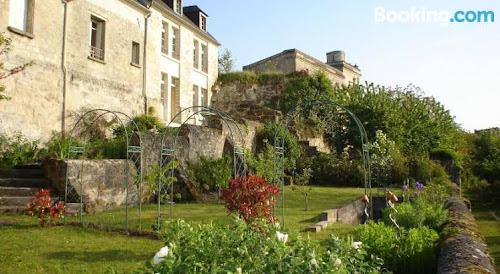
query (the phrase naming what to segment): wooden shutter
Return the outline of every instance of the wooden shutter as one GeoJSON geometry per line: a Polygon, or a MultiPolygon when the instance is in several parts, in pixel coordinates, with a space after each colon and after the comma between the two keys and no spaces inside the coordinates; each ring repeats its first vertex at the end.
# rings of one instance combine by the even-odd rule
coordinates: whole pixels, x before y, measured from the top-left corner
{"type": "Polygon", "coordinates": [[[202,88],[203,98],[203,103],[202,101],[203,106],[208,107],[208,93],[207,89],[202,88]]]}
{"type": "Polygon", "coordinates": [[[27,7],[26,29],[26,32],[29,33],[33,34],[34,32],[34,20],[35,4],[35,0],[28,0],[27,7]]]}
{"type": "MultiPolygon", "coordinates": [[[[180,111],[180,85],[179,87],[180,82],[178,78],[176,78],[172,77],[171,95],[172,101],[171,110],[171,114],[172,120],[180,111]]],[[[181,118],[180,116],[173,122],[179,123],[181,122],[181,118]]]]}

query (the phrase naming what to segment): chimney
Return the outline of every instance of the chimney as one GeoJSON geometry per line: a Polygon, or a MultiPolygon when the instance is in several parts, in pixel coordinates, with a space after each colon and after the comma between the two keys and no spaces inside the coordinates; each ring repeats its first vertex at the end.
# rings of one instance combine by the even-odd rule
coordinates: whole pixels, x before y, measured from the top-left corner
{"type": "Polygon", "coordinates": [[[333,51],[327,53],[327,64],[332,64],[341,62],[345,62],[345,52],[341,51],[333,51]]]}

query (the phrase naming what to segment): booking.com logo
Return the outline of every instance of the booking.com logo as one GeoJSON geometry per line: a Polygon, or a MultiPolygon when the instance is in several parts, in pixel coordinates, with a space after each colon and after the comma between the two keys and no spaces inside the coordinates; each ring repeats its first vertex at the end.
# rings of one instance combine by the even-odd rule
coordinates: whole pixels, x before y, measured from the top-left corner
{"type": "Polygon", "coordinates": [[[374,14],[375,22],[380,23],[439,23],[442,25],[447,25],[450,23],[495,23],[495,13],[492,11],[472,11],[474,10],[465,11],[461,10],[453,12],[442,10],[429,10],[423,7],[419,8],[412,7],[407,10],[401,10],[397,11],[393,10],[387,10],[383,7],[377,7],[374,14]]]}

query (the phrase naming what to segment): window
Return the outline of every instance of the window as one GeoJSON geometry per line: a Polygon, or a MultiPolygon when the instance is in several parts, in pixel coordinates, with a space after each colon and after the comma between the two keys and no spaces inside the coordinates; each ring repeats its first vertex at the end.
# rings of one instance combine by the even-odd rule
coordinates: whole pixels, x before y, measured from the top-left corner
{"type": "Polygon", "coordinates": [[[140,44],[136,42],[133,41],[132,44],[132,59],[131,64],[134,65],[139,66],[140,58],[140,44]]]}
{"type": "Polygon", "coordinates": [[[207,47],[206,45],[202,45],[201,48],[201,66],[202,66],[201,70],[204,72],[208,72],[208,56],[207,47]]]}
{"type": "Polygon", "coordinates": [[[169,28],[168,27],[168,23],[164,22],[162,24],[161,44],[161,49],[162,53],[167,54],[168,54],[168,32],[169,28]]]}
{"type": "Polygon", "coordinates": [[[104,60],[104,50],[105,42],[104,44],[105,32],[105,22],[101,19],[93,16],[91,17],[90,38],[90,46],[89,57],[101,60],[104,60]]]}
{"type": "Polygon", "coordinates": [[[200,13],[200,28],[205,31],[208,29],[206,27],[207,23],[207,18],[200,13]]]}
{"type": "Polygon", "coordinates": [[[172,57],[176,59],[179,59],[180,57],[180,32],[178,28],[173,28],[172,43],[172,57]]]}
{"type": "Polygon", "coordinates": [[[199,87],[197,85],[193,85],[193,106],[199,106],[199,87]]]}
{"type": "Polygon", "coordinates": [[[208,107],[208,93],[207,89],[201,88],[200,95],[201,98],[200,99],[202,103],[202,106],[208,107]]]}
{"type": "Polygon", "coordinates": [[[163,120],[167,121],[168,119],[168,115],[167,117],[168,111],[168,89],[167,91],[168,85],[168,75],[164,73],[162,73],[161,76],[161,96],[162,112],[162,116],[163,120]]]}
{"type": "MultiPolygon", "coordinates": [[[[179,78],[173,77],[171,79],[170,95],[171,101],[170,110],[171,108],[171,119],[173,120],[176,115],[180,112],[180,93],[179,78]]],[[[174,122],[179,123],[180,123],[181,119],[180,115],[174,122]]]]}
{"type": "Polygon", "coordinates": [[[182,8],[181,0],[174,0],[174,9],[176,13],[181,14],[182,8]]]}
{"type": "Polygon", "coordinates": [[[196,69],[200,68],[199,67],[199,42],[196,40],[194,40],[193,51],[193,67],[196,69]]]}
{"type": "Polygon", "coordinates": [[[24,32],[21,34],[33,34],[34,10],[34,0],[10,0],[9,21],[9,25],[13,30],[15,32],[19,31],[24,32]]]}

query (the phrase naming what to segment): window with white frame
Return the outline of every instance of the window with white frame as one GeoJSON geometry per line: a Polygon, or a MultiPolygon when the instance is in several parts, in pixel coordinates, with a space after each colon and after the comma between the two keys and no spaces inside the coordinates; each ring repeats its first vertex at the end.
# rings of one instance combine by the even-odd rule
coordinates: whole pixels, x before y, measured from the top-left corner
{"type": "Polygon", "coordinates": [[[204,88],[201,88],[200,91],[200,100],[202,104],[202,106],[208,107],[208,90],[204,88]]]}
{"type": "Polygon", "coordinates": [[[90,29],[90,42],[89,57],[101,60],[104,60],[105,44],[105,21],[95,16],[91,16],[90,29]]]}
{"type": "Polygon", "coordinates": [[[195,38],[193,41],[193,67],[196,69],[200,68],[199,67],[199,43],[195,38]]]}
{"type": "Polygon", "coordinates": [[[193,106],[197,106],[201,105],[199,103],[199,87],[197,85],[193,85],[193,106]]]}
{"type": "Polygon", "coordinates": [[[167,54],[168,54],[168,38],[169,26],[167,22],[162,22],[162,26],[161,41],[161,49],[162,53],[167,54]]]}
{"type": "Polygon", "coordinates": [[[34,0],[10,0],[9,18],[9,22],[8,20],[9,27],[13,28],[16,30],[31,34],[33,34],[34,12],[34,0]]]}
{"type": "Polygon", "coordinates": [[[164,73],[162,73],[161,76],[161,95],[162,113],[162,117],[164,121],[167,121],[168,119],[168,105],[169,107],[168,100],[168,75],[164,73]]]}
{"type": "Polygon", "coordinates": [[[206,73],[208,72],[208,49],[206,45],[202,45],[201,48],[201,70],[206,73]]]}
{"type": "Polygon", "coordinates": [[[207,18],[203,15],[200,13],[200,27],[202,30],[207,31],[207,18]]]}
{"type": "Polygon", "coordinates": [[[171,107],[171,118],[174,122],[179,123],[181,122],[181,118],[179,115],[174,121],[174,119],[181,109],[180,106],[180,79],[172,76],[171,78],[170,95],[171,100],[171,104],[170,109],[171,107]]]}
{"type": "Polygon", "coordinates": [[[172,57],[176,59],[180,59],[180,32],[179,28],[173,28],[172,31],[172,57]]]}
{"type": "Polygon", "coordinates": [[[179,14],[182,14],[182,4],[181,0],[174,0],[174,11],[179,14]]]}

